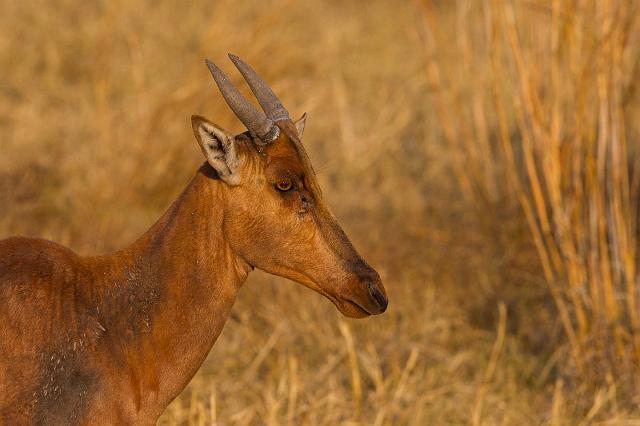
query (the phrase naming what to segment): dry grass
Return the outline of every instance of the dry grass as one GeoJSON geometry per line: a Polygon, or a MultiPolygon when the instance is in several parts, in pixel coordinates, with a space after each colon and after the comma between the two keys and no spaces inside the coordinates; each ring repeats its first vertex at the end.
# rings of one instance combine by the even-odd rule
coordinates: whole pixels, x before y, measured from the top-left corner
{"type": "Polygon", "coordinates": [[[199,374],[162,417],[162,424],[591,424],[638,424],[639,312],[638,308],[638,189],[640,185],[638,109],[639,5],[635,0],[569,1],[484,0],[475,2],[320,1],[212,2],[56,2],[3,0],[0,21],[0,235],[19,234],[45,236],[88,254],[125,246],[148,227],[185,184],[202,159],[188,125],[191,113],[202,113],[228,129],[241,129],[215,89],[201,60],[206,56],[222,63],[227,50],[240,54],[264,74],[294,113],[310,113],[305,140],[331,205],[363,254],[381,271],[391,299],[387,314],[361,322],[344,319],[322,298],[280,279],[257,273],[243,288],[230,320],[199,374]]]}
{"type": "MultiPolygon", "coordinates": [[[[432,80],[440,91],[457,94],[470,93],[471,102],[455,102],[440,98],[441,119],[447,129],[452,121],[466,115],[473,126],[457,135],[446,135],[452,147],[457,142],[458,153],[475,144],[470,156],[457,162],[457,176],[469,200],[479,206],[503,191],[519,200],[540,258],[540,264],[568,343],[565,370],[572,370],[575,392],[605,384],[614,392],[634,395],[640,364],[640,311],[638,305],[638,209],[640,169],[640,153],[637,149],[638,127],[632,117],[638,113],[636,90],[640,61],[637,48],[640,35],[640,3],[623,1],[592,1],[533,3],[495,0],[457,7],[459,21],[466,22],[475,14],[485,17],[481,25],[461,27],[456,37],[461,48],[456,53],[463,66],[457,80],[439,80],[442,66],[434,57],[430,61],[432,80]],[[493,149],[488,143],[493,137],[500,145],[493,149]],[[496,175],[509,184],[497,183],[496,175]]],[[[433,12],[423,4],[425,46],[431,55],[443,54],[434,40],[433,12]]]]}

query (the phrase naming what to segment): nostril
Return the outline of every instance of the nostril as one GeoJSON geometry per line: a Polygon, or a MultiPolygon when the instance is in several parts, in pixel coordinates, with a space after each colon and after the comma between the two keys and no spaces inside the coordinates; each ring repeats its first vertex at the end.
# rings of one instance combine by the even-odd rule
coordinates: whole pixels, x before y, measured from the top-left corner
{"type": "Polygon", "coordinates": [[[388,300],[385,295],[381,294],[383,293],[375,287],[371,285],[369,285],[369,292],[372,298],[381,309],[381,313],[385,311],[388,305],[388,300]]]}

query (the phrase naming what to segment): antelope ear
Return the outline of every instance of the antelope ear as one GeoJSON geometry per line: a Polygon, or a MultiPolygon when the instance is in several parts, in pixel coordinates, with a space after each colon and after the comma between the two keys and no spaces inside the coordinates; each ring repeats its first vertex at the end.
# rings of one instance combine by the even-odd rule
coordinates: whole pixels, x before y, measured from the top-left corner
{"type": "Polygon", "coordinates": [[[298,136],[301,140],[303,135],[305,127],[307,115],[306,112],[305,112],[300,119],[298,119],[295,123],[296,128],[298,133],[298,136]]]}
{"type": "Polygon", "coordinates": [[[234,135],[210,122],[203,117],[195,115],[191,117],[193,131],[200,147],[208,163],[214,168],[221,179],[228,184],[234,186],[240,184],[240,177],[238,173],[239,159],[236,149],[236,144],[234,135]]]}

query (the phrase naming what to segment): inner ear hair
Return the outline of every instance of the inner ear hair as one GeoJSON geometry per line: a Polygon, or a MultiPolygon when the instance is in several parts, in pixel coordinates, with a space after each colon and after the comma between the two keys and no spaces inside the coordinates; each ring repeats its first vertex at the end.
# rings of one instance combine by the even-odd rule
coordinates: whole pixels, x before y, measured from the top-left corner
{"type": "Polygon", "coordinates": [[[199,129],[200,132],[202,132],[203,142],[207,144],[210,149],[215,150],[221,150],[221,156],[224,151],[224,146],[222,141],[218,135],[214,131],[211,125],[207,123],[202,123],[199,129]]]}
{"type": "Polygon", "coordinates": [[[195,135],[200,147],[208,162],[216,171],[220,178],[229,184],[234,185],[239,184],[239,177],[236,172],[239,164],[239,159],[236,151],[235,142],[235,138],[232,134],[199,116],[192,116],[192,124],[195,135]]]}

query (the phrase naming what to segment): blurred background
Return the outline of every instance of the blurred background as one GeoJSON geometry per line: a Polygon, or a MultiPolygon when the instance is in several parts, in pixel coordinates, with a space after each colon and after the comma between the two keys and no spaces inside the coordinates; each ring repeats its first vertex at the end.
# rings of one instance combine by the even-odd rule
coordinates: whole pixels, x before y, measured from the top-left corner
{"type": "Polygon", "coordinates": [[[243,287],[228,323],[206,362],[184,393],[166,410],[160,424],[362,424],[502,424],[507,425],[640,424],[640,330],[638,252],[640,157],[639,148],[640,2],[633,0],[386,0],[146,1],[0,0],[0,237],[18,234],[47,237],[87,255],[123,248],[150,227],[186,184],[203,160],[192,133],[189,115],[199,113],[231,131],[244,131],[214,86],[202,58],[210,57],[246,88],[226,57],[227,51],[240,55],[264,76],[294,115],[309,114],[304,140],[330,205],[361,253],[382,274],[391,302],[386,314],[360,321],[343,318],[327,300],[288,281],[256,272],[243,287]]]}

